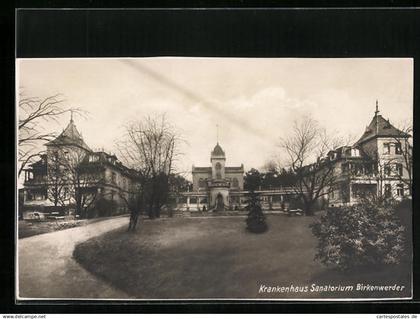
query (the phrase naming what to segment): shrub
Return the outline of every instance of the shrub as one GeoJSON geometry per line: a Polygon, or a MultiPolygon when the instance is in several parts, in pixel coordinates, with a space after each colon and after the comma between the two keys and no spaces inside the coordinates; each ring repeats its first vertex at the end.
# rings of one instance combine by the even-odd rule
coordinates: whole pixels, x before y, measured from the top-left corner
{"type": "Polygon", "coordinates": [[[404,255],[404,259],[409,262],[411,258],[412,246],[412,241],[413,237],[412,234],[412,211],[413,213],[412,204],[412,199],[405,199],[395,205],[395,214],[401,224],[404,228],[404,249],[406,253],[404,255]]]}
{"type": "Polygon", "coordinates": [[[249,191],[246,202],[247,206],[244,208],[249,211],[246,221],[247,226],[247,230],[254,233],[260,233],[264,232],[268,229],[264,215],[261,207],[259,195],[255,191],[260,188],[262,183],[262,177],[260,173],[256,169],[252,169],[246,173],[244,179],[244,184],[245,188],[249,191]]]}
{"type": "Polygon", "coordinates": [[[61,230],[77,227],[82,225],[81,221],[68,221],[70,222],[65,222],[59,223],[54,225],[54,230],[59,231],[57,230],[61,230]]]}
{"type": "Polygon", "coordinates": [[[397,264],[401,262],[401,257],[405,250],[404,243],[404,228],[395,213],[395,207],[389,204],[372,201],[368,201],[349,207],[332,208],[328,208],[326,214],[320,217],[318,221],[311,225],[313,233],[318,239],[317,253],[315,257],[327,266],[334,266],[340,269],[347,269],[362,266],[385,264],[397,264]]]}
{"type": "Polygon", "coordinates": [[[251,232],[256,233],[262,233],[268,230],[267,224],[265,220],[265,217],[260,206],[256,206],[253,208],[249,210],[248,216],[246,220],[247,225],[247,229],[251,232]]]}
{"type": "Polygon", "coordinates": [[[258,196],[254,191],[250,191],[248,196],[246,209],[249,211],[248,216],[246,220],[247,228],[250,232],[257,233],[263,233],[268,229],[266,221],[260,204],[260,200],[258,196]]]}

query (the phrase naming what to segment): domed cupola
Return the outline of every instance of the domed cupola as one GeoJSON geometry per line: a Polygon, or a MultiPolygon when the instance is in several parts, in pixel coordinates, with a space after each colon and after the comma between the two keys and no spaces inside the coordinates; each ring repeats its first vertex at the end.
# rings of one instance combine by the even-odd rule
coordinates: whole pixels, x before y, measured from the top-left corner
{"type": "Polygon", "coordinates": [[[218,142],[211,153],[211,157],[212,159],[214,158],[225,159],[225,153],[219,144],[218,142]]]}

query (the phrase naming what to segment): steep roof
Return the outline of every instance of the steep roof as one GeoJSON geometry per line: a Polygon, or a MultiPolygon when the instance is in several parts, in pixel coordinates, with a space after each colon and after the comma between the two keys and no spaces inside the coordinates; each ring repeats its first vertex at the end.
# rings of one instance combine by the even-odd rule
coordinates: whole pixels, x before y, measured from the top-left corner
{"type": "Polygon", "coordinates": [[[356,145],[361,144],[376,137],[409,137],[408,134],[396,128],[391,124],[390,124],[389,120],[384,119],[379,113],[378,108],[376,108],[375,114],[372,120],[368,126],[367,126],[365,131],[358,141],[354,144],[356,145]]]}
{"type": "Polygon", "coordinates": [[[221,156],[225,156],[225,153],[219,144],[218,142],[211,153],[212,158],[214,156],[220,157],[221,156]]]}
{"type": "Polygon", "coordinates": [[[116,155],[112,155],[107,153],[103,151],[96,151],[98,152],[93,152],[86,156],[81,163],[84,168],[102,166],[107,165],[113,167],[117,169],[121,172],[126,174],[131,176],[129,177],[138,177],[138,172],[134,169],[132,169],[126,166],[119,161],[116,155]],[[90,157],[93,156],[93,158],[90,157]]]}
{"type": "Polygon", "coordinates": [[[85,149],[89,151],[92,151],[89,147],[84,141],[81,135],[77,129],[75,124],[74,123],[73,119],[72,118],[67,126],[59,136],[52,141],[51,141],[45,144],[48,145],[76,145],[85,149]]]}

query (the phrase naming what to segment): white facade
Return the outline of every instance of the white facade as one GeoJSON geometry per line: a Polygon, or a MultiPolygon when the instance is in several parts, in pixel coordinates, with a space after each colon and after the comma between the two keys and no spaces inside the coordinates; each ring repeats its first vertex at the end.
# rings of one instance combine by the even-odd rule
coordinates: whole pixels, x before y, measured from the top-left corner
{"type": "Polygon", "coordinates": [[[330,152],[330,156],[334,156],[334,170],[337,177],[337,184],[333,190],[328,195],[329,206],[334,206],[351,205],[359,202],[360,198],[364,196],[368,193],[378,196],[400,200],[404,198],[411,197],[411,176],[412,172],[410,136],[405,132],[399,130],[393,126],[379,114],[377,109],[371,122],[362,136],[353,146],[345,146],[330,152]]]}
{"type": "Polygon", "coordinates": [[[204,210],[212,209],[213,210],[219,210],[232,209],[232,205],[236,203],[231,197],[232,192],[242,191],[244,179],[243,180],[244,170],[243,165],[236,167],[227,167],[225,153],[218,142],[211,153],[210,159],[211,167],[192,167],[193,187],[193,193],[200,199],[197,200],[198,208],[204,210]]]}

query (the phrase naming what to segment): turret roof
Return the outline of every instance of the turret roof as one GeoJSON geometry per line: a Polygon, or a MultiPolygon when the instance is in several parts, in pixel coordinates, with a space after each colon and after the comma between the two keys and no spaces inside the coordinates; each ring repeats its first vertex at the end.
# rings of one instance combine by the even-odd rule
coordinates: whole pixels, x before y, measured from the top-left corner
{"type": "Polygon", "coordinates": [[[212,158],[214,156],[225,156],[225,153],[219,144],[218,142],[211,153],[212,158]]]}
{"type": "Polygon", "coordinates": [[[73,119],[72,118],[67,126],[59,136],[52,141],[51,141],[45,144],[48,145],[76,145],[85,149],[89,151],[92,151],[89,147],[84,141],[81,135],[77,129],[75,124],[74,123],[73,119]]]}
{"type": "Polygon", "coordinates": [[[389,120],[384,119],[379,113],[378,108],[377,108],[374,116],[372,120],[368,126],[367,126],[365,131],[358,141],[354,144],[356,145],[361,144],[373,138],[378,137],[408,137],[410,135],[398,129],[391,124],[390,124],[389,120]]]}

